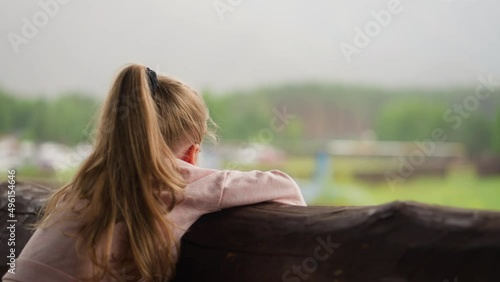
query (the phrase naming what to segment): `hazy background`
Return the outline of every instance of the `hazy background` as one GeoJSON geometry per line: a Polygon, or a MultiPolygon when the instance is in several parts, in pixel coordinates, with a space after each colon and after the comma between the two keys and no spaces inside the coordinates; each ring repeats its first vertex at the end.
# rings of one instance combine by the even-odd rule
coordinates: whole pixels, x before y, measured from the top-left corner
{"type": "Polygon", "coordinates": [[[21,33],[23,16],[31,19],[40,8],[39,1],[25,0],[2,1],[0,13],[0,31],[3,35],[0,44],[0,60],[2,64],[0,85],[21,95],[37,95],[52,96],[67,90],[78,90],[97,96],[104,94],[116,69],[128,62],[140,62],[182,79],[197,88],[226,90],[293,81],[337,81],[390,86],[408,85],[417,86],[436,86],[465,85],[475,83],[477,74],[487,73],[500,74],[500,22],[498,1],[444,0],[400,1],[403,9],[361,54],[353,56],[352,64],[347,64],[338,45],[343,41],[353,44],[354,26],[363,27],[372,17],[369,12],[386,8],[389,1],[334,1],[318,0],[313,2],[292,0],[258,1],[243,1],[231,11],[225,13],[221,21],[213,5],[215,1],[135,1],[125,0],[103,1],[67,1],[29,43],[21,46],[18,54],[14,53],[7,38],[9,32],[21,33]]]}
{"type": "Polygon", "coordinates": [[[494,0],[308,1],[285,0],[265,1],[228,0],[212,1],[136,1],[122,0],[104,1],[8,0],[0,5],[0,169],[17,168],[19,179],[57,186],[68,181],[81,162],[91,151],[92,120],[115,74],[125,63],[142,63],[159,72],[179,78],[203,94],[214,119],[221,127],[219,145],[206,145],[201,165],[219,168],[242,169],[281,169],[293,176],[299,183],[309,204],[363,205],[383,203],[399,199],[476,208],[500,209],[500,41],[500,3],[494,0]],[[342,43],[355,46],[356,28],[364,30],[374,19],[374,14],[397,2],[400,10],[364,47],[347,59],[341,48],[342,43]],[[447,137],[442,140],[432,140],[436,128],[447,137]],[[283,121],[276,112],[288,112],[293,118],[283,121]],[[277,130],[273,125],[277,118],[284,130],[277,130]],[[477,87],[482,87],[482,99],[476,93],[477,87]]]}

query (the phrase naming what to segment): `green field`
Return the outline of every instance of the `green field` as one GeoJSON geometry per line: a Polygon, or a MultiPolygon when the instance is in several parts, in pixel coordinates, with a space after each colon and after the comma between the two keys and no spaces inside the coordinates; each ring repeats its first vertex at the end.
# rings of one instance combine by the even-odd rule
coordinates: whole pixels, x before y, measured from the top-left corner
{"type": "MultiPolygon", "coordinates": [[[[400,200],[417,201],[426,203],[468,208],[500,210],[500,176],[488,177],[478,177],[471,165],[465,165],[455,166],[451,168],[445,177],[428,176],[408,179],[392,188],[386,181],[372,182],[355,180],[353,176],[354,171],[378,171],[386,169],[392,165],[386,161],[376,160],[338,158],[332,161],[331,175],[322,187],[320,194],[309,202],[310,205],[371,205],[387,203],[393,201],[400,200]]],[[[310,158],[295,158],[279,165],[259,165],[258,169],[266,170],[274,168],[281,169],[297,179],[305,193],[312,184],[311,179],[314,169],[314,160],[310,158]]],[[[242,166],[242,170],[251,169],[253,166],[242,166]]]]}
{"type": "Polygon", "coordinates": [[[473,175],[463,175],[457,174],[442,178],[433,177],[410,180],[396,189],[392,189],[385,183],[378,184],[358,183],[345,184],[333,182],[323,189],[321,196],[316,199],[312,204],[323,205],[367,205],[380,204],[398,200],[408,200],[443,205],[470,208],[500,210],[500,177],[477,178],[473,175]]]}

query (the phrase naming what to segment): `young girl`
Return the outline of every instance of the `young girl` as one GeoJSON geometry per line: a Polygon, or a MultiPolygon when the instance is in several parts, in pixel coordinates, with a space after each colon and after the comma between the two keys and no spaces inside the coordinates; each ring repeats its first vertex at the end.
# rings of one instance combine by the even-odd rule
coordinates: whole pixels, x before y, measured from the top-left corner
{"type": "Polygon", "coordinates": [[[180,239],[190,226],[202,215],[230,207],[270,201],[293,205],[306,205],[296,183],[287,175],[279,171],[262,172],[258,171],[247,172],[206,169],[196,166],[201,143],[205,136],[213,135],[208,125],[211,121],[202,98],[188,86],[167,76],[156,76],[155,72],[141,65],[129,65],[120,72],[114,82],[103,107],[98,126],[93,152],[82,165],[71,183],[59,189],[49,198],[36,231],[16,261],[16,274],[7,273],[2,281],[50,282],[57,281],[168,281],[174,274],[180,239]]]}

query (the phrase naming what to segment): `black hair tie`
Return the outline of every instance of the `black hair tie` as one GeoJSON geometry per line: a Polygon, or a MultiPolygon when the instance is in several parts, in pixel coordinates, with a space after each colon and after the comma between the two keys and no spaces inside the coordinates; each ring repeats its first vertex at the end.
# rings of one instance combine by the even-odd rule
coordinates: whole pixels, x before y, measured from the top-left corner
{"type": "Polygon", "coordinates": [[[159,84],[158,81],[156,72],[152,70],[148,67],[147,66],[146,70],[148,77],[149,82],[149,86],[151,90],[152,93],[155,93],[156,89],[157,89],[159,84]]]}

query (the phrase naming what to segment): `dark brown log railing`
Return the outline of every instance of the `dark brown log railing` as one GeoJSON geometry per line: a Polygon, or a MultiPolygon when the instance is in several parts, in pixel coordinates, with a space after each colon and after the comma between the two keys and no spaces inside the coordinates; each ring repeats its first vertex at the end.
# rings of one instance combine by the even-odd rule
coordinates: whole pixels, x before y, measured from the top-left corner
{"type": "MultiPolygon", "coordinates": [[[[373,282],[433,281],[440,282],[500,281],[500,212],[494,212],[443,207],[410,202],[394,202],[385,205],[360,207],[295,207],[268,203],[229,209],[203,216],[192,227],[183,238],[181,256],[178,264],[176,281],[286,281],[326,281],[373,282]]],[[[16,231],[16,243],[18,253],[32,234],[22,225],[34,221],[36,211],[49,189],[29,184],[16,184],[16,215],[19,224],[16,231]]],[[[0,203],[1,244],[0,249],[1,275],[7,270],[6,224],[7,220],[5,185],[0,185],[2,196],[0,203]]]]}

